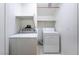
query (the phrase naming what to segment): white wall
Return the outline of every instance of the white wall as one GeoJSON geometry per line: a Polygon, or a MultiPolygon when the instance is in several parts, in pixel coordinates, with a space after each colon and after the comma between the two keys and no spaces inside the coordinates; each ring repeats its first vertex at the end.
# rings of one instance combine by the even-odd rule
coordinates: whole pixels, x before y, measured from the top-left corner
{"type": "Polygon", "coordinates": [[[55,16],[57,11],[58,11],[59,8],[38,8],[37,10],[38,14],[37,12],[38,16],[55,16]]]}
{"type": "Polygon", "coordinates": [[[78,23],[77,21],[78,25],[78,56],[79,54],[79,2],[78,5],[78,23]]]}
{"type": "Polygon", "coordinates": [[[0,55],[6,54],[5,53],[5,39],[4,36],[5,38],[4,26],[4,20],[5,22],[4,17],[4,4],[2,3],[0,3],[0,55]]]}
{"type": "Polygon", "coordinates": [[[58,17],[57,15],[56,29],[60,34],[61,36],[61,54],[77,54],[77,4],[62,4],[60,9],[59,10],[58,17]]]}
{"type": "Polygon", "coordinates": [[[16,5],[16,16],[22,15],[21,14],[21,5],[22,4],[18,3],[16,5]]]}
{"type": "Polygon", "coordinates": [[[34,4],[35,8],[34,6],[34,20],[35,26],[37,29],[37,4],[34,4]]]}
{"type": "Polygon", "coordinates": [[[16,8],[16,4],[8,4],[7,2],[6,7],[6,54],[10,53],[9,52],[9,36],[14,35],[12,34],[16,33],[15,18],[15,14],[16,8]]]}

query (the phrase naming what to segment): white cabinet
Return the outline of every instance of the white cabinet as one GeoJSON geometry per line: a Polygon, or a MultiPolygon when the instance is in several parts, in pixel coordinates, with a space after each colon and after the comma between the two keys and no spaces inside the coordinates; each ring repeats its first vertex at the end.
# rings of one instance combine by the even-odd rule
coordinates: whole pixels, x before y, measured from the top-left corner
{"type": "Polygon", "coordinates": [[[36,11],[37,7],[36,9],[37,5],[36,3],[24,3],[22,4],[16,4],[16,15],[14,16],[20,16],[20,18],[28,18],[26,17],[30,18],[28,17],[33,17],[34,23],[35,23],[35,27],[37,27],[37,9],[36,11]]]}
{"type": "Polygon", "coordinates": [[[8,52],[12,55],[36,55],[37,53],[37,34],[17,34],[10,37],[10,52],[8,52]]]}
{"type": "Polygon", "coordinates": [[[21,4],[16,4],[16,8],[17,6],[16,11],[16,16],[34,16],[36,11],[36,4],[34,3],[25,3],[21,4]]]}

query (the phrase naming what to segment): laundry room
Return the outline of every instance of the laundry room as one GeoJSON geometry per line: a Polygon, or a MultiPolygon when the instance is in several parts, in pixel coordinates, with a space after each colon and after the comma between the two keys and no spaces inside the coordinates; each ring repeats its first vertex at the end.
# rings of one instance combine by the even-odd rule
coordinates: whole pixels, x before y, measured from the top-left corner
{"type": "Polygon", "coordinates": [[[0,41],[1,39],[0,44],[0,52],[1,50],[0,54],[7,55],[52,55],[50,54],[55,55],[72,55],[70,54],[75,55],[79,54],[78,53],[78,48],[77,43],[78,45],[77,38],[77,3],[70,3],[72,4],[68,3],[0,3],[0,18],[1,16],[0,25],[0,34],[1,32],[0,41]],[[5,27],[2,27],[3,26],[5,27]]]}

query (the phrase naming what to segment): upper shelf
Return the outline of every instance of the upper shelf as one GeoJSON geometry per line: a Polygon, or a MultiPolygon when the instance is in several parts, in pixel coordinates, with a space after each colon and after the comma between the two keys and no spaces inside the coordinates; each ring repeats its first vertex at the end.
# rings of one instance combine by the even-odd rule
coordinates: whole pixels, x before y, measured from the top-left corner
{"type": "Polygon", "coordinates": [[[16,18],[21,19],[33,19],[35,17],[33,16],[16,16],[16,18]]]}
{"type": "Polygon", "coordinates": [[[37,6],[39,8],[59,8],[60,7],[60,3],[38,3],[37,6]]]}
{"type": "Polygon", "coordinates": [[[39,8],[60,8],[58,7],[36,7],[39,8]]]}

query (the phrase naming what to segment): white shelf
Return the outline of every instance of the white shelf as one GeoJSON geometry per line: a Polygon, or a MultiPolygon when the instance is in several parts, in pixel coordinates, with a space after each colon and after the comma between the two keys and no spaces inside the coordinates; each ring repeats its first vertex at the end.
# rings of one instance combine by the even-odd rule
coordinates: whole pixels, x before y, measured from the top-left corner
{"type": "Polygon", "coordinates": [[[52,20],[46,19],[44,20],[40,19],[36,21],[54,21],[56,20],[52,20]]]}
{"type": "Polygon", "coordinates": [[[33,19],[35,17],[33,16],[16,16],[16,18],[21,19],[33,19]]]}
{"type": "Polygon", "coordinates": [[[38,16],[37,19],[37,21],[56,21],[55,17],[51,16],[38,16]]]}

